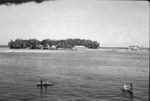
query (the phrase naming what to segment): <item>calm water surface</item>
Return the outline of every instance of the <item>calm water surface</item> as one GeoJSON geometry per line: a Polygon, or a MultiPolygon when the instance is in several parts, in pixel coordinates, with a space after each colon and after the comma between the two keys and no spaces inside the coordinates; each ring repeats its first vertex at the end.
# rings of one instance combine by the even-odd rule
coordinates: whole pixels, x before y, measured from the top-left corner
{"type": "Polygon", "coordinates": [[[149,99],[149,51],[137,51],[115,50],[89,50],[85,51],[53,51],[46,53],[41,53],[9,52],[0,52],[0,101],[148,101],[149,99]],[[129,93],[122,94],[121,90],[123,83],[127,83],[132,81],[134,88],[132,97],[129,93]],[[46,78],[48,82],[52,82],[56,85],[46,88],[40,88],[36,87],[36,83],[39,82],[41,77],[46,78]]]}

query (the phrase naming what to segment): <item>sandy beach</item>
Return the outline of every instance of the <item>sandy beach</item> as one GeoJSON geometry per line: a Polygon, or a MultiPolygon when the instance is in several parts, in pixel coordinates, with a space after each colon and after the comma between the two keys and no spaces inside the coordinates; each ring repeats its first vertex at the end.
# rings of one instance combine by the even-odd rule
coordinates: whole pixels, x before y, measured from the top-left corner
{"type": "MultiPolygon", "coordinates": [[[[75,51],[79,51],[77,50],[71,50],[67,49],[59,50],[48,50],[34,49],[11,49],[7,47],[0,47],[0,52],[4,53],[2,52],[7,53],[13,52],[17,52],[21,53],[19,52],[28,53],[47,53],[58,52],[62,52],[75,51]]],[[[110,48],[106,49],[100,48],[98,49],[91,49],[81,50],[84,51],[110,51],[125,52],[134,52],[134,53],[136,52],[141,53],[150,51],[147,49],[141,50],[137,50],[123,49],[110,49],[112,48],[108,49],[110,48]]]]}
{"type": "MultiPolygon", "coordinates": [[[[80,51],[78,50],[70,50],[72,49],[68,50],[70,49],[55,50],[48,50],[34,49],[11,49],[8,47],[0,47],[0,52],[7,52],[5,53],[13,52],[17,52],[21,53],[19,52],[28,53],[48,53],[57,52],[61,52],[76,51],[80,51]]],[[[112,48],[108,49],[110,48],[106,49],[100,48],[98,49],[91,49],[81,50],[84,51],[110,51],[125,52],[136,52],[141,53],[150,51],[147,49],[141,50],[137,50],[123,49],[110,49],[112,48]]]]}
{"type": "MultiPolygon", "coordinates": [[[[45,53],[50,52],[56,52],[57,51],[58,53],[58,50],[48,50],[34,49],[14,49],[4,48],[0,48],[0,52],[7,52],[5,53],[10,52],[23,52],[27,53],[31,52],[32,54],[32,52],[39,53],[44,53],[47,52],[45,53]]],[[[59,52],[62,51],[66,51],[64,50],[59,50],[59,52]]]]}

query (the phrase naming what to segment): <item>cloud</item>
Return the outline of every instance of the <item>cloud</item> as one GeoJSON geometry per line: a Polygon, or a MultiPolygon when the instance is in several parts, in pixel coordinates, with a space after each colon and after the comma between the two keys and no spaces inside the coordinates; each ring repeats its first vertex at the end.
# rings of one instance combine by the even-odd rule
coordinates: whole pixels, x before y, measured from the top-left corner
{"type": "Polygon", "coordinates": [[[0,5],[4,5],[8,6],[12,4],[20,4],[29,2],[33,2],[40,3],[46,1],[56,1],[54,0],[0,0],[0,5]]]}

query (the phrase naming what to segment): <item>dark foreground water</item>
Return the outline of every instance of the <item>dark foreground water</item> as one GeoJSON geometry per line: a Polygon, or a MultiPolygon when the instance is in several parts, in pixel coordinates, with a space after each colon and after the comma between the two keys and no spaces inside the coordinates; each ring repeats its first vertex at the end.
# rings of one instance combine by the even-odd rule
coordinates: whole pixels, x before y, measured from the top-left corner
{"type": "Polygon", "coordinates": [[[34,53],[12,52],[0,52],[0,101],[148,101],[149,99],[149,51],[137,51],[115,50],[90,50],[86,51],[54,51],[47,53],[34,53]],[[52,82],[56,85],[50,87],[41,89],[41,88],[36,87],[36,83],[40,81],[40,77],[45,78],[50,82],[52,82]],[[127,93],[123,94],[121,90],[123,83],[127,83],[132,82],[134,87],[133,96],[127,93]]]}

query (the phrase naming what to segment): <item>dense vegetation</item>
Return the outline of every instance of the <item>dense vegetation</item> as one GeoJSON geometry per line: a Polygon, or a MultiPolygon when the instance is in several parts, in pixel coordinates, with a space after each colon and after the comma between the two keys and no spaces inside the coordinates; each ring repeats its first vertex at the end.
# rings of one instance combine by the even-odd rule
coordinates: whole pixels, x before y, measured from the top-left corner
{"type": "Polygon", "coordinates": [[[87,40],[83,39],[73,39],[59,40],[55,40],[45,39],[41,41],[40,41],[36,39],[22,40],[24,39],[16,39],[15,41],[11,40],[8,44],[11,49],[22,49],[26,48],[35,49],[41,49],[42,46],[44,50],[44,47],[46,50],[46,48],[55,46],[57,48],[68,48],[72,49],[75,46],[84,46],[88,48],[95,49],[99,48],[99,43],[96,41],[87,40]]]}

